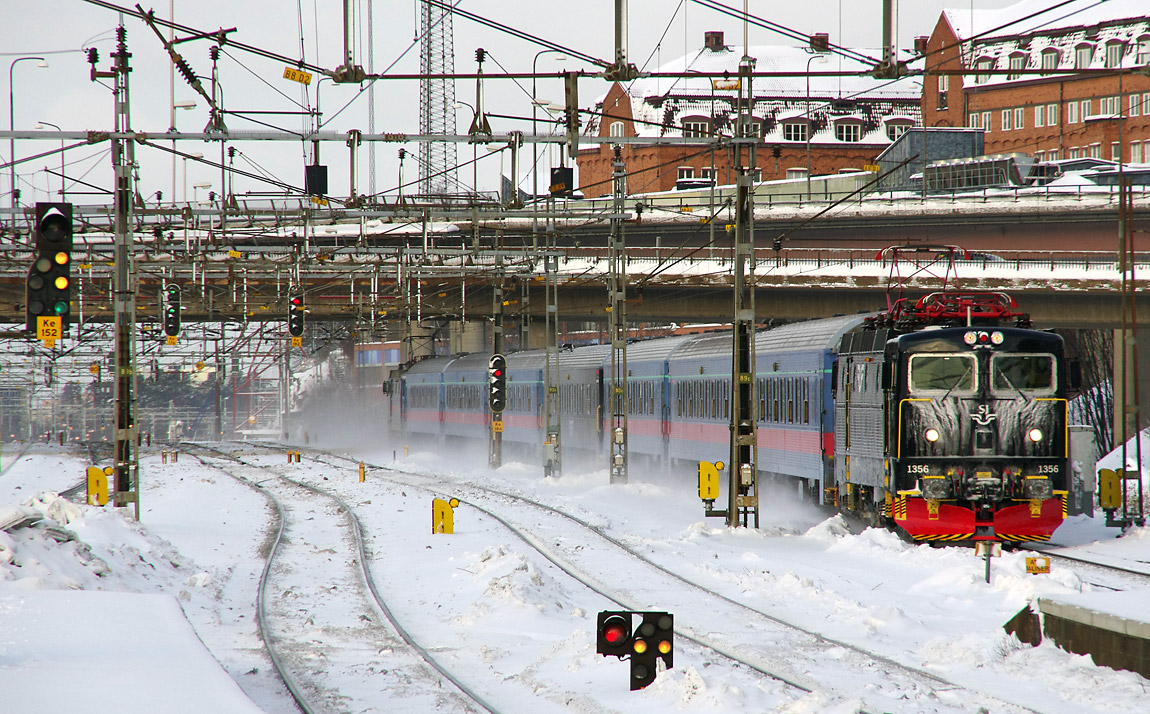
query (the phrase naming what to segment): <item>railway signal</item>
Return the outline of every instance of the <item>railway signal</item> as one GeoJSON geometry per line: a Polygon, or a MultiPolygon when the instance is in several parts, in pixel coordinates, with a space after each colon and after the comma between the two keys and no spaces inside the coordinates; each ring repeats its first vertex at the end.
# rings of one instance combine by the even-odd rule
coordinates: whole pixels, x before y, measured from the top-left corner
{"type": "Polygon", "coordinates": [[[71,259],[70,255],[73,245],[73,208],[71,203],[37,203],[35,231],[37,256],[29,272],[26,285],[26,305],[27,329],[31,332],[36,332],[41,318],[59,318],[61,334],[67,328],[69,321],[71,286],[70,273],[71,259]]]}
{"type": "Polygon", "coordinates": [[[301,293],[294,293],[289,298],[288,325],[288,332],[291,337],[302,337],[304,329],[304,316],[305,312],[303,294],[301,293]]]}
{"type": "Polygon", "coordinates": [[[170,338],[176,337],[180,334],[181,324],[181,288],[177,285],[173,283],[169,283],[165,289],[165,303],[163,317],[163,327],[165,335],[170,338]]]}
{"type": "Polygon", "coordinates": [[[489,361],[489,405],[491,412],[500,413],[505,409],[506,403],[506,357],[501,354],[493,354],[489,361]]]}
{"type": "Polygon", "coordinates": [[[660,658],[668,669],[673,666],[673,615],[665,612],[604,611],[598,614],[596,643],[598,654],[630,659],[630,687],[632,691],[644,688],[652,683],[657,675],[657,663],[660,658]],[[633,615],[640,615],[643,619],[637,628],[632,629],[633,615]]]}

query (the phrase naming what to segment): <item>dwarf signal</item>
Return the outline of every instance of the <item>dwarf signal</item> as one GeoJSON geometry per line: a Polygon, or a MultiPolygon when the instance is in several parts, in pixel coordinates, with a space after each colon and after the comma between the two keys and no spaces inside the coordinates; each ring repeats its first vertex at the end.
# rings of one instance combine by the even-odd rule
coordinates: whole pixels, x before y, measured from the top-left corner
{"type": "Polygon", "coordinates": [[[603,611],[598,614],[596,643],[598,654],[631,659],[630,689],[634,691],[650,685],[656,679],[658,659],[662,659],[666,669],[673,667],[673,647],[674,623],[672,614],[664,612],[603,611]],[[632,620],[635,614],[643,617],[638,627],[633,629],[632,620]]]}

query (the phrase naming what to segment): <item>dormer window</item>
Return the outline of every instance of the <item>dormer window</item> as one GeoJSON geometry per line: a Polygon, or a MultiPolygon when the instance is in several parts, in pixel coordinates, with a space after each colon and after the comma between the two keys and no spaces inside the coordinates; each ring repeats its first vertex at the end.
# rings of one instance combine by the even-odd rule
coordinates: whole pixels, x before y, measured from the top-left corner
{"type": "Polygon", "coordinates": [[[1058,50],[1053,48],[1046,48],[1041,54],[1041,69],[1048,72],[1057,69],[1060,54],[1058,50]]]}
{"type": "Polygon", "coordinates": [[[1143,35],[1137,39],[1135,62],[1138,66],[1150,65],[1150,35],[1143,35]]]}
{"type": "Polygon", "coordinates": [[[1025,69],[1027,64],[1027,55],[1024,53],[1014,53],[1009,58],[1009,69],[1013,71],[1007,76],[1007,80],[1014,80],[1020,78],[1021,74],[1017,72],[1025,69]]]}
{"type": "Polygon", "coordinates": [[[684,118],[682,121],[682,133],[685,138],[696,137],[704,137],[710,135],[710,120],[702,116],[702,118],[684,118]]]}
{"type": "Polygon", "coordinates": [[[805,119],[783,121],[782,126],[783,137],[784,141],[804,142],[808,140],[809,134],[809,122],[805,119]]]}
{"type": "MultiPolygon", "coordinates": [[[[975,66],[977,70],[983,72],[993,69],[994,61],[992,58],[984,57],[976,60],[975,66]]],[[[976,84],[986,83],[989,79],[989,74],[976,74],[975,81],[976,84]]]]}
{"type": "Polygon", "coordinates": [[[885,131],[887,138],[892,141],[896,140],[908,131],[913,125],[913,120],[908,118],[893,118],[885,121],[885,131]]]}
{"type": "Polygon", "coordinates": [[[1075,69],[1088,69],[1093,59],[1094,46],[1088,43],[1083,43],[1076,46],[1075,51],[1075,69]]]}
{"type": "Polygon", "coordinates": [[[1119,42],[1111,42],[1106,45],[1105,52],[1105,67],[1108,69],[1120,68],[1126,47],[1125,43],[1119,42]]]}
{"type": "Polygon", "coordinates": [[[858,142],[862,140],[863,128],[861,120],[853,118],[835,121],[835,136],[837,140],[845,142],[858,142]]]}
{"type": "Polygon", "coordinates": [[[609,125],[609,135],[612,137],[624,137],[624,130],[625,126],[623,121],[612,121],[609,125]]]}

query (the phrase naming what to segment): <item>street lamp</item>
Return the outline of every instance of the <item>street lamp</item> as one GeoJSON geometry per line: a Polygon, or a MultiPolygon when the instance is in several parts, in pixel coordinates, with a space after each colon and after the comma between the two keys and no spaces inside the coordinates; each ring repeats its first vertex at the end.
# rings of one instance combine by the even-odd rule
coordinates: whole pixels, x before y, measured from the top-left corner
{"type": "MultiPolygon", "coordinates": [[[[196,102],[193,100],[181,100],[172,102],[170,114],[170,123],[169,132],[176,133],[176,115],[178,109],[190,110],[196,108],[196,102]]],[[[176,182],[176,163],[177,155],[176,153],[177,143],[174,138],[172,141],[172,182],[171,201],[175,206],[176,182]]]]}
{"type": "Polygon", "coordinates": [[[199,159],[203,158],[203,154],[199,152],[194,152],[182,157],[183,161],[183,203],[187,206],[187,161],[189,158],[194,159],[199,159]]]}
{"type": "MultiPolygon", "coordinates": [[[[536,126],[537,114],[537,109],[540,105],[537,98],[536,87],[536,63],[541,55],[550,52],[556,52],[560,55],[554,59],[562,60],[566,58],[560,50],[545,49],[535,54],[532,66],[532,134],[534,138],[537,134],[536,126]]],[[[533,145],[532,190],[532,201],[536,201],[538,196],[538,143],[534,141],[533,145]]],[[[533,235],[536,231],[537,218],[532,217],[533,235]]],[[[518,183],[518,177],[514,178],[518,183]]]]}
{"type": "MultiPolygon", "coordinates": [[[[9,104],[10,131],[14,131],[14,98],[13,79],[14,68],[17,63],[27,60],[38,60],[37,67],[45,68],[49,66],[45,58],[33,56],[18,57],[10,63],[9,104]]],[[[16,179],[14,136],[10,140],[10,160],[13,162],[11,168],[11,207],[16,209],[18,192],[16,179]]],[[[17,220],[14,213],[13,221],[17,220]]]]}
{"type": "Polygon", "coordinates": [[[822,64],[828,63],[826,57],[821,54],[814,54],[807,60],[806,71],[806,117],[807,121],[806,128],[806,189],[807,199],[809,200],[811,196],[811,136],[813,132],[813,123],[811,115],[810,102],[810,68],[812,60],[822,64]]]}
{"type": "MultiPolygon", "coordinates": [[[[477,148],[475,143],[472,143],[473,153],[473,159],[472,163],[473,171],[473,193],[477,199],[478,197],[477,174],[477,148]]],[[[472,110],[473,116],[477,116],[478,114],[474,106],[466,102],[460,101],[455,101],[452,108],[457,109],[465,106],[472,110]]]]}
{"type": "MultiPolygon", "coordinates": [[[[64,147],[64,140],[61,136],[60,143],[61,147],[60,156],[60,171],[61,185],[60,194],[62,202],[66,202],[65,185],[65,170],[64,147]]],[[[53,123],[44,121],[39,121],[36,126],[35,129],[42,129],[46,126],[54,127],[57,131],[62,131],[61,127],[53,123]]]]}

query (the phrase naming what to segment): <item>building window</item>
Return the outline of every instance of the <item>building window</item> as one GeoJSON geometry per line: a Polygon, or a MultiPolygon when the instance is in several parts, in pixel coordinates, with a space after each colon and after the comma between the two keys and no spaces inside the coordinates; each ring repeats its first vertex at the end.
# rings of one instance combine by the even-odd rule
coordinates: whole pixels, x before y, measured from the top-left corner
{"type": "Polygon", "coordinates": [[[1122,162],[1122,157],[1121,146],[1120,142],[1111,142],[1111,153],[1110,160],[1116,162],[1122,162]]]}
{"type": "Polygon", "coordinates": [[[697,137],[706,137],[709,133],[709,123],[705,120],[686,120],[682,121],[683,133],[684,138],[697,137]]]}
{"type": "Polygon", "coordinates": [[[992,129],[991,124],[991,111],[983,111],[982,116],[981,126],[985,132],[989,133],[992,129]]]}
{"type": "Polygon", "coordinates": [[[1079,119],[1078,114],[1079,106],[1078,102],[1071,101],[1067,105],[1067,124],[1073,124],[1078,123],[1079,119]]]}
{"type": "Polygon", "coordinates": [[[908,131],[911,125],[907,123],[900,123],[888,122],[886,125],[886,136],[892,141],[896,140],[908,131]]]}
{"type": "Polygon", "coordinates": [[[1050,127],[1058,126],[1059,122],[1058,117],[1058,104],[1051,103],[1051,104],[1046,105],[1046,125],[1050,127]]]}
{"type": "Polygon", "coordinates": [[[1150,64],[1150,36],[1143,36],[1137,39],[1135,63],[1139,66],[1150,64]]]}
{"type": "Polygon", "coordinates": [[[1007,131],[1011,130],[1011,126],[1012,110],[1007,109],[1001,111],[1001,131],[1007,131]]]}
{"type": "Polygon", "coordinates": [[[1014,110],[1014,114],[1013,129],[1023,129],[1025,126],[1025,108],[1020,107],[1015,109],[1014,110]]]}
{"type": "Polygon", "coordinates": [[[761,121],[747,119],[742,125],[742,137],[761,137],[761,121]]]}
{"type": "MultiPolygon", "coordinates": [[[[977,60],[975,65],[977,70],[984,72],[993,68],[993,60],[989,58],[981,58],[977,60]]],[[[989,78],[989,74],[976,74],[975,79],[975,84],[981,84],[987,82],[989,78]]]]}
{"type": "Polygon", "coordinates": [[[971,112],[968,117],[968,127],[973,128],[983,128],[981,121],[981,114],[977,112],[971,112]]]}
{"type": "Polygon", "coordinates": [[[1129,116],[1139,116],[1141,107],[1141,97],[1137,93],[1129,96],[1129,116]]]}
{"type": "Polygon", "coordinates": [[[1058,50],[1054,49],[1046,49],[1041,54],[1041,69],[1045,71],[1052,71],[1057,69],[1059,54],[1058,50]]]}
{"type": "Polygon", "coordinates": [[[800,122],[789,122],[783,123],[783,140],[788,141],[805,142],[808,138],[808,123],[804,121],[800,122]]]}
{"type": "Polygon", "coordinates": [[[846,142],[857,142],[861,140],[862,136],[862,125],[855,122],[842,121],[835,124],[835,135],[836,139],[846,142]]]}
{"type": "Polygon", "coordinates": [[[1083,44],[1075,47],[1075,69],[1087,69],[1092,61],[1093,55],[1093,46],[1089,44],[1083,44]]]}
{"type": "Polygon", "coordinates": [[[1092,115],[1091,110],[1091,100],[1087,99],[1080,102],[1080,114],[1082,121],[1086,121],[1092,115]]]}
{"type": "Polygon", "coordinates": [[[1131,142],[1131,163],[1135,163],[1138,164],[1143,162],[1143,144],[1139,142],[1131,142]]]}
{"type": "Polygon", "coordinates": [[[1105,62],[1105,67],[1111,69],[1121,67],[1122,58],[1125,52],[1125,44],[1120,42],[1111,42],[1106,45],[1105,62]]]}
{"type": "Polygon", "coordinates": [[[689,166],[680,166],[677,170],[677,179],[690,179],[694,178],[694,168],[689,166]]]}
{"type": "Polygon", "coordinates": [[[1150,92],[1142,93],[1142,116],[1150,116],[1150,92]]]}
{"type": "Polygon", "coordinates": [[[1045,126],[1045,106],[1036,106],[1034,109],[1034,126],[1037,128],[1041,128],[1045,126]]]}
{"type": "Polygon", "coordinates": [[[1088,146],[1089,152],[1089,158],[1101,158],[1101,143],[1095,143],[1088,146]]]}
{"type": "Polygon", "coordinates": [[[1018,70],[1022,70],[1026,68],[1026,63],[1027,57],[1023,54],[1016,54],[1009,57],[1009,69],[1013,71],[1007,75],[1007,80],[1014,80],[1020,78],[1021,74],[1017,73],[1018,70]]]}
{"type": "Polygon", "coordinates": [[[700,178],[705,179],[711,179],[713,176],[713,170],[709,167],[704,167],[700,169],[700,178]]]}
{"type": "Polygon", "coordinates": [[[612,137],[624,137],[624,121],[612,121],[609,126],[609,135],[612,137]]]}

